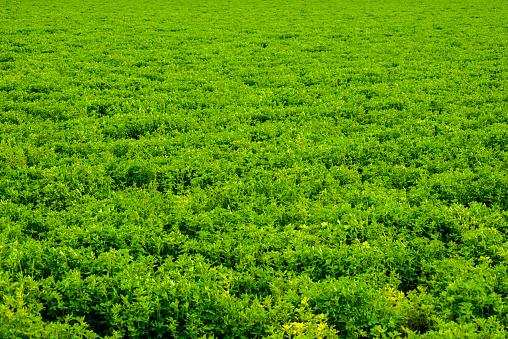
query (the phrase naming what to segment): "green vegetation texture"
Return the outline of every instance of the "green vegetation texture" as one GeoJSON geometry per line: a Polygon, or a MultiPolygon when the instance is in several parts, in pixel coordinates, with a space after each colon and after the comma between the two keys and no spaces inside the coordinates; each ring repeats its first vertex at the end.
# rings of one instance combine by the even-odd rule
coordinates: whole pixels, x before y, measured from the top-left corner
{"type": "Polygon", "coordinates": [[[361,0],[110,0],[8,0],[0,2],[0,338],[507,338],[508,309],[508,7],[505,0],[401,1],[361,0]]]}

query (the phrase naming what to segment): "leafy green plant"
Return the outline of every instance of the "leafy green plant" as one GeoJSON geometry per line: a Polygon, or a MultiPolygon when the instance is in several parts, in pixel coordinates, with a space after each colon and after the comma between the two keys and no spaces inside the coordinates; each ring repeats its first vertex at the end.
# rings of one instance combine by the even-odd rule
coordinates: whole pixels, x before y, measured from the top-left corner
{"type": "Polygon", "coordinates": [[[508,232],[507,73],[505,4],[500,1],[472,0],[466,4],[424,0],[420,2],[254,0],[250,2],[217,0],[136,2],[131,0],[45,2],[29,0],[0,6],[0,43],[0,337],[167,338],[501,338],[506,337],[508,232]]]}

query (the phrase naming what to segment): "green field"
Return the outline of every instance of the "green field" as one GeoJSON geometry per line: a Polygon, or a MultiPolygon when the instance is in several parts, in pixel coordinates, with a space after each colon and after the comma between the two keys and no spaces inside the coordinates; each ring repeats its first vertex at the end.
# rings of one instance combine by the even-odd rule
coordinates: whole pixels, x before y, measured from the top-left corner
{"type": "Polygon", "coordinates": [[[507,338],[508,332],[508,5],[505,0],[364,0],[159,0],[147,1],[123,0],[7,0],[0,2],[0,338],[507,338]]]}

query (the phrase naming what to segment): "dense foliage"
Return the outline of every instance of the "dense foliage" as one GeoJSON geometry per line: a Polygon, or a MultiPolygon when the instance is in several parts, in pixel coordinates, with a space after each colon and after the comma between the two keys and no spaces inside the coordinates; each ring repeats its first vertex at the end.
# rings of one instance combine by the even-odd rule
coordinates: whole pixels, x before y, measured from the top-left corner
{"type": "Polygon", "coordinates": [[[508,320],[508,12],[505,2],[496,0],[419,1],[377,0],[211,0],[133,1],[22,0],[4,2],[0,7],[0,338],[399,338],[506,338],[508,320]]]}

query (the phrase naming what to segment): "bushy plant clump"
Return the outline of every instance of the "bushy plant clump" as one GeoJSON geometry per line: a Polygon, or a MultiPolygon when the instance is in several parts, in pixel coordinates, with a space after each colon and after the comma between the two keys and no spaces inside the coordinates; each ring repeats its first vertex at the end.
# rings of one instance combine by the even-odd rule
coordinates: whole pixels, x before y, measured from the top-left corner
{"type": "Polygon", "coordinates": [[[445,2],[287,0],[219,1],[35,1],[10,2],[0,6],[0,338],[506,338],[508,322],[508,52],[507,9],[503,2],[482,0],[445,2]]]}

